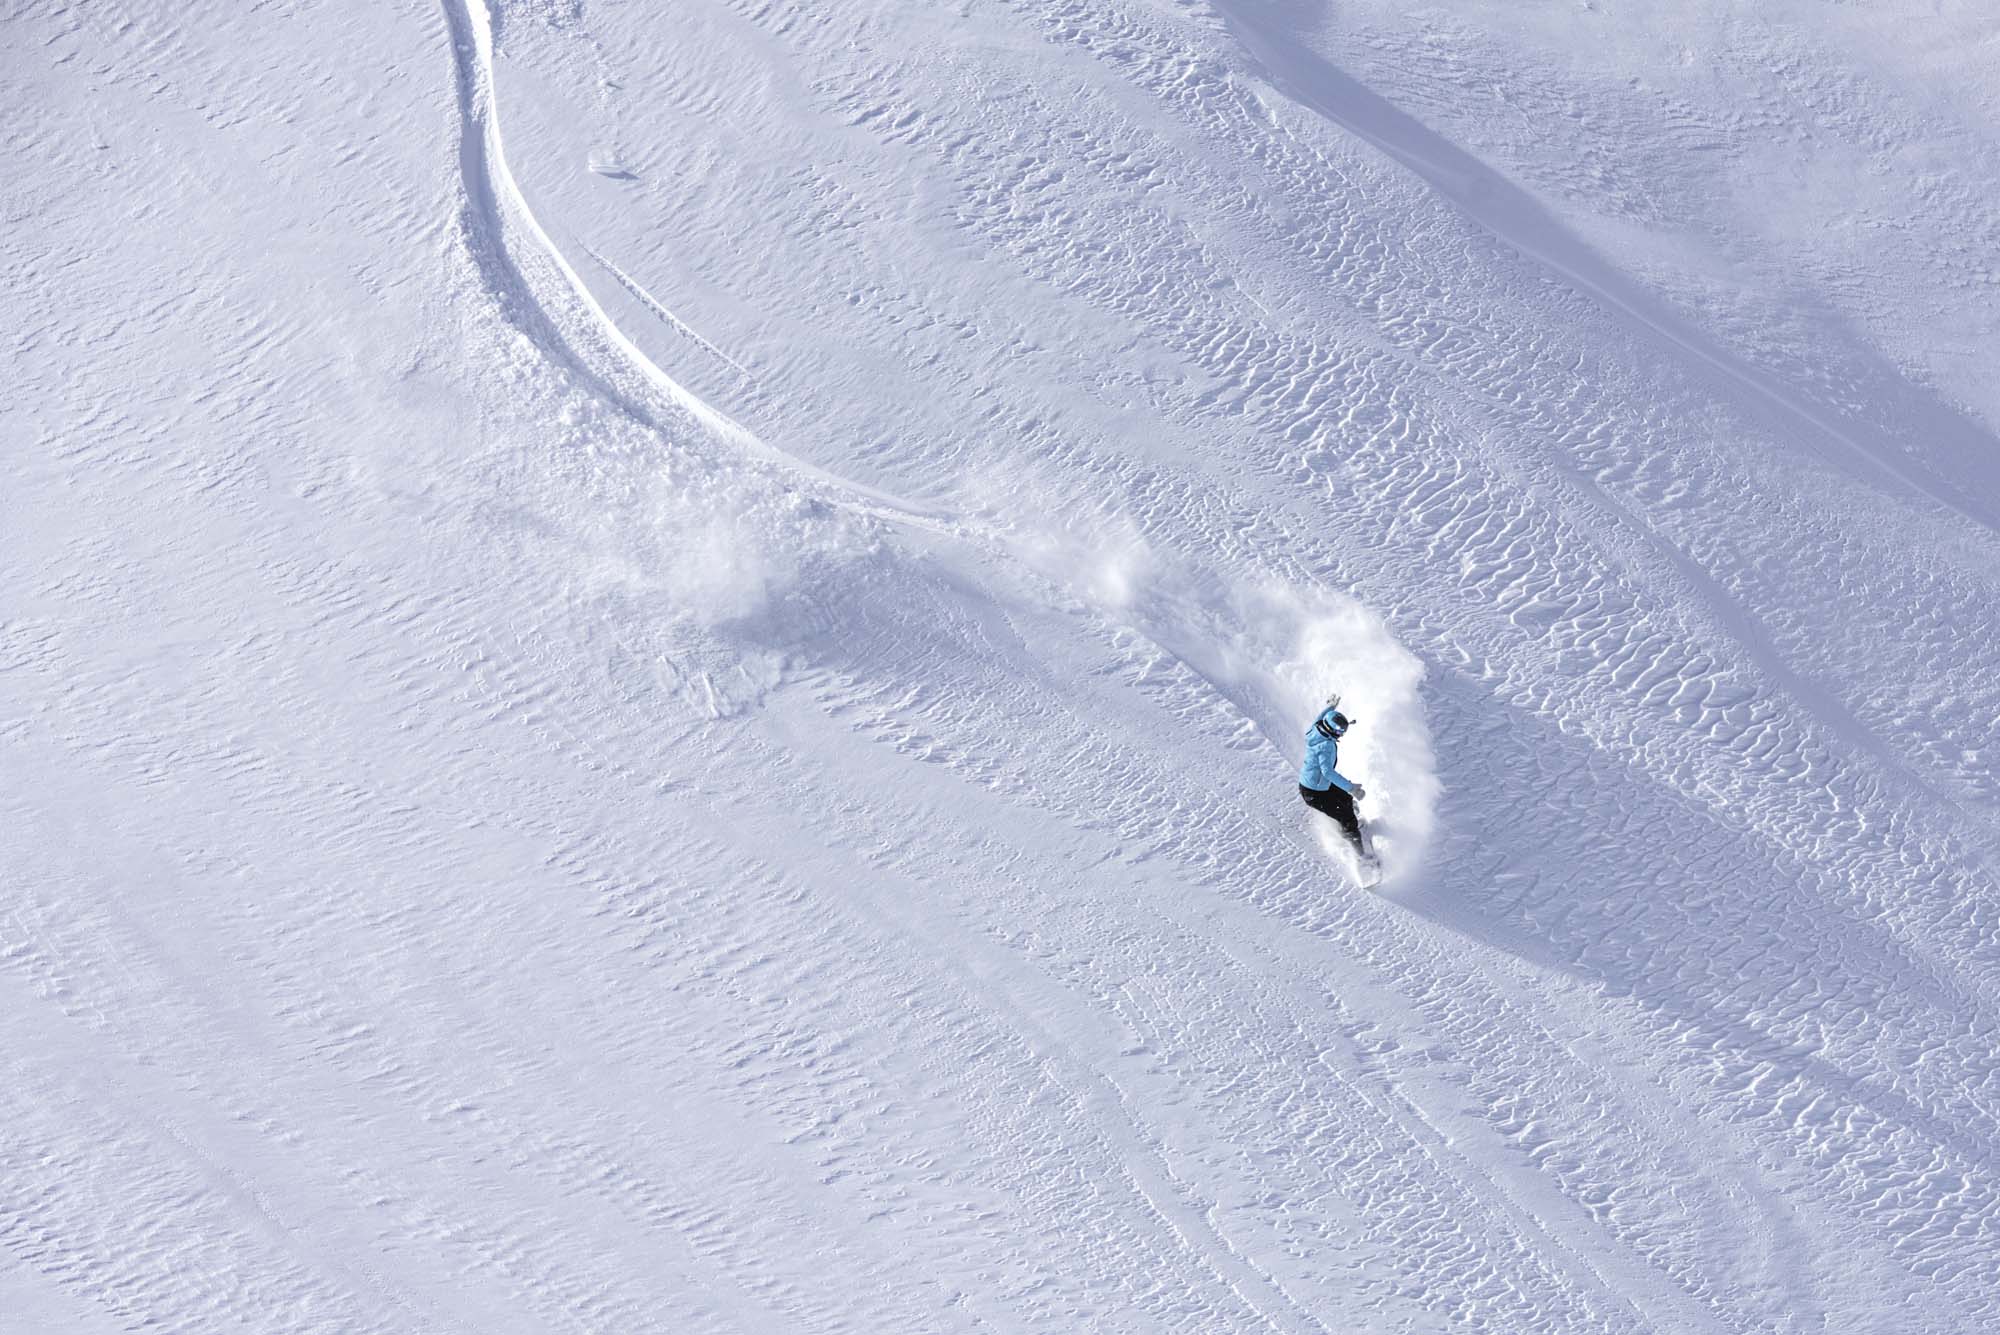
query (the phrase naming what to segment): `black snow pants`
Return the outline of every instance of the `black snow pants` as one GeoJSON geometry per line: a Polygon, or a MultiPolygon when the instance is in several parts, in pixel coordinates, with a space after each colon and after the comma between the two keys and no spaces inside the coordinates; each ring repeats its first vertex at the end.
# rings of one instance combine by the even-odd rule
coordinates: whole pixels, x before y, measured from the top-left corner
{"type": "Polygon", "coordinates": [[[1309,789],[1301,785],[1299,790],[1302,799],[1309,807],[1330,817],[1339,825],[1358,852],[1363,848],[1362,838],[1358,816],[1353,799],[1347,793],[1336,787],[1320,790],[1309,789]]]}

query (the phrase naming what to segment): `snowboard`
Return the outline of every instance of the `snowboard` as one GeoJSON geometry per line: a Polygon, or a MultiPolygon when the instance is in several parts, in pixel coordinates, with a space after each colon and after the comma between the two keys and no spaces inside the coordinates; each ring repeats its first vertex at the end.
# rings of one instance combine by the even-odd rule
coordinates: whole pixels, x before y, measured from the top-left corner
{"type": "Polygon", "coordinates": [[[1384,877],[1381,860],[1365,821],[1361,826],[1362,844],[1356,855],[1356,874],[1358,882],[1363,889],[1371,889],[1379,885],[1384,877]]]}
{"type": "Polygon", "coordinates": [[[1383,879],[1383,870],[1380,861],[1372,855],[1360,857],[1357,864],[1357,880],[1362,889],[1371,889],[1378,887],[1383,879]]]}
{"type": "Polygon", "coordinates": [[[1371,889],[1380,884],[1384,875],[1381,860],[1366,822],[1361,822],[1362,844],[1358,849],[1333,822],[1315,818],[1314,831],[1322,849],[1340,865],[1360,888],[1371,889]]]}

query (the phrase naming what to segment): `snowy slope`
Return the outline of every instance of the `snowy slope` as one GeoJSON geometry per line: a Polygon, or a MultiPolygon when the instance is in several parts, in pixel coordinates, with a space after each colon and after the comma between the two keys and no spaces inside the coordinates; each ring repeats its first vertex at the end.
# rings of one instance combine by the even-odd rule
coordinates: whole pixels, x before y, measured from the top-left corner
{"type": "Polygon", "coordinates": [[[10,376],[0,633],[0,1331],[1978,1331],[2000,1322],[2000,782],[2000,401],[1992,396],[2000,124],[1980,10],[1373,4],[1078,0],[446,4],[440,9],[29,9],[9,19],[0,176],[10,376]],[[1362,717],[1343,758],[1367,782],[1394,873],[1381,894],[1357,892],[1291,791],[1301,729],[1330,687],[1362,717]]]}

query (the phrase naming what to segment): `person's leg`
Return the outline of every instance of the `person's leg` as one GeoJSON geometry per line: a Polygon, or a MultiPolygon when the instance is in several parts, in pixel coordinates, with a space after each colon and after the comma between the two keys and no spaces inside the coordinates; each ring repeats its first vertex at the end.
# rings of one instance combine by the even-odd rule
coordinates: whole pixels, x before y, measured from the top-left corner
{"type": "Polygon", "coordinates": [[[1301,796],[1308,806],[1334,820],[1357,850],[1365,854],[1366,850],[1353,800],[1348,794],[1336,788],[1319,791],[1307,789],[1301,786],[1301,796]]]}
{"type": "Polygon", "coordinates": [[[1357,811],[1352,798],[1347,794],[1337,789],[1330,789],[1327,794],[1329,801],[1324,810],[1341,826],[1343,831],[1358,853],[1366,853],[1357,811]]]}
{"type": "Polygon", "coordinates": [[[1317,790],[1309,789],[1301,785],[1299,789],[1301,798],[1308,807],[1319,813],[1332,817],[1334,813],[1327,805],[1328,796],[1338,796],[1337,790],[1317,790]]]}

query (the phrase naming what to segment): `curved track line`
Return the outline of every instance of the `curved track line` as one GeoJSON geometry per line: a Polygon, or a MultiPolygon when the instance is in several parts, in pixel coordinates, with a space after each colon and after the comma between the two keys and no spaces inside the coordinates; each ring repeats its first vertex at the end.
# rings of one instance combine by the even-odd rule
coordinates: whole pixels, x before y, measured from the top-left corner
{"type": "Polygon", "coordinates": [[[733,446],[838,493],[854,511],[887,522],[942,533],[958,533],[957,515],[842,477],[768,444],[745,426],[678,383],[633,342],[614,321],[532,211],[507,160],[500,131],[494,56],[492,13],[485,0],[444,0],[443,6],[453,41],[461,115],[461,167],[471,217],[467,220],[475,254],[490,283],[532,341],[629,416],[653,431],[665,430],[654,414],[589,366],[571,347],[507,250],[503,206],[516,213],[546,260],[556,268],[590,322],[625,361],[675,406],[733,446]]]}
{"type": "Polygon", "coordinates": [[[504,151],[495,86],[492,15],[484,0],[462,0],[470,32],[476,66],[475,84],[486,146],[485,167],[503,196],[603,334],[647,380],[684,411],[723,438],[742,446],[762,448],[750,432],[674,380],[630,341],[607,314],[534,214],[512,173],[504,151]]]}

